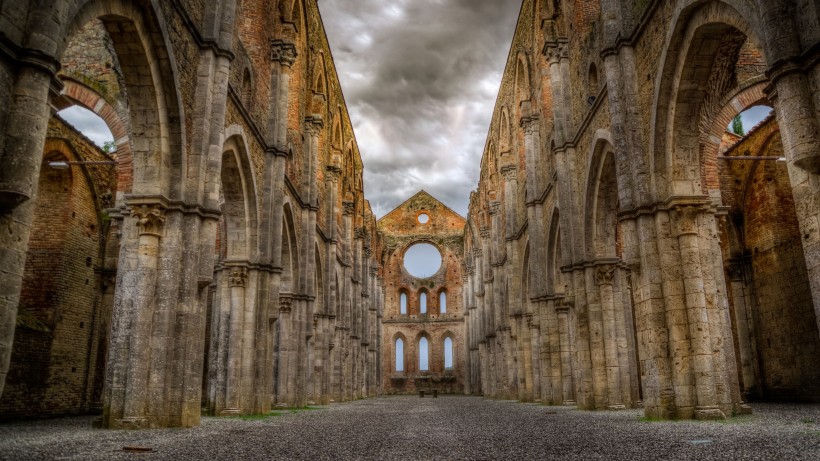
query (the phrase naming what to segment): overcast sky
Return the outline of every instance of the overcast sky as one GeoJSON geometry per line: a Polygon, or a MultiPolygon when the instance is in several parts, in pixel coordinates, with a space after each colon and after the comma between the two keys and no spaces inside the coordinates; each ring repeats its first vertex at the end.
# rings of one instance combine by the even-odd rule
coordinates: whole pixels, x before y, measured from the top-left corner
{"type": "Polygon", "coordinates": [[[470,192],[477,184],[480,161],[494,105],[522,0],[320,0],[319,5],[364,165],[365,194],[377,216],[381,217],[423,188],[461,215],[466,215],[470,192]]]}

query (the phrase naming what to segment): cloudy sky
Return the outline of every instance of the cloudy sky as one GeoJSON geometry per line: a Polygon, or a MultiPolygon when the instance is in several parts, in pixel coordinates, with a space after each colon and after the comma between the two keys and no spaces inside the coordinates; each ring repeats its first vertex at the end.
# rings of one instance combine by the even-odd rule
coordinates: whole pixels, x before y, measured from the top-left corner
{"type": "Polygon", "coordinates": [[[319,5],[364,165],[365,194],[377,216],[381,217],[422,188],[462,215],[466,214],[470,191],[477,186],[479,165],[495,101],[522,0],[320,0],[319,5]]]}

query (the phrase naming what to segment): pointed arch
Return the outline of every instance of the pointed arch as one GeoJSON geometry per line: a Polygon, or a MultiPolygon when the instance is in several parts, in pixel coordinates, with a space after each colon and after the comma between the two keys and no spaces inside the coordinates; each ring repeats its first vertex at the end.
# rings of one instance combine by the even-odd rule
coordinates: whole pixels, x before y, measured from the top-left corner
{"type": "Polygon", "coordinates": [[[751,40],[766,58],[760,39],[754,31],[761,30],[749,11],[734,0],[683,4],[675,10],[659,63],[658,73],[661,77],[656,81],[650,118],[649,161],[648,168],[656,200],[664,200],[670,196],[682,196],[703,195],[705,186],[700,171],[701,154],[698,139],[702,110],[709,105],[707,98],[724,96],[709,90],[711,84],[724,84],[722,88],[712,88],[722,93],[728,90],[726,79],[714,78],[714,72],[721,72],[720,66],[733,65],[732,55],[739,52],[745,40],[751,40]]]}
{"type": "Polygon", "coordinates": [[[258,229],[257,197],[254,172],[249,156],[243,129],[237,125],[233,125],[226,130],[227,138],[223,145],[222,168],[220,175],[221,181],[221,193],[222,199],[220,203],[225,229],[225,243],[226,257],[231,260],[241,260],[250,261],[258,257],[258,229]]]}
{"type": "Polygon", "coordinates": [[[614,150],[609,133],[599,129],[596,133],[597,138],[590,159],[586,189],[585,219],[584,234],[586,256],[589,260],[599,258],[615,258],[619,254],[618,243],[618,222],[617,215],[619,207],[618,184],[614,150]]]}
{"type": "Polygon", "coordinates": [[[289,203],[284,204],[282,228],[281,260],[282,268],[280,280],[280,293],[293,293],[296,287],[296,282],[298,278],[299,263],[298,258],[299,254],[292,211],[289,203]]]}
{"type": "Polygon", "coordinates": [[[528,57],[525,53],[519,52],[516,59],[515,78],[515,85],[514,83],[515,95],[516,111],[520,111],[520,104],[524,101],[529,101],[531,92],[530,79],[530,69],[528,57]]]}
{"type": "Polygon", "coordinates": [[[505,105],[501,110],[499,126],[499,145],[500,155],[503,156],[509,153],[511,149],[512,141],[508,109],[505,105]]]}
{"type": "Polygon", "coordinates": [[[418,372],[430,372],[430,355],[431,343],[429,334],[424,330],[417,335],[416,342],[416,348],[418,352],[417,361],[418,372]]]}
{"type": "MultiPolygon", "coordinates": [[[[133,129],[129,134],[133,156],[133,195],[163,195],[173,200],[182,199],[187,180],[199,180],[188,173],[185,163],[197,160],[186,155],[185,124],[185,114],[179,92],[180,85],[172,45],[168,36],[162,11],[149,4],[140,6],[129,0],[116,2],[91,1],[85,4],[69,22],[66,38],[62,43],[58,55],[62,54],[68,44],[89,22],[99,19],[103,24],[109,36],[120,67],[128,99],[130,125],[133,129]],[[151,15],[144,13],[146,8],[150,10],[151,15]]],[[[189,170],[199,171],[199,165],[189,170]]]]}

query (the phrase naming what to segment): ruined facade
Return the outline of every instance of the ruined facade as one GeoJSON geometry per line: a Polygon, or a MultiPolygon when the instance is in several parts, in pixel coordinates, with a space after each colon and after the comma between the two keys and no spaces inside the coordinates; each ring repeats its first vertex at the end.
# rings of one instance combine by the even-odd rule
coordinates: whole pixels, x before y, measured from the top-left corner
{"type": "Polygon", "coordinates": [[[465,255],[469,276],[466,308],[475,322],[468,322],[471,390],[488,396],[575,405],[583,409],[615,409],[643,405],[647,416],[667,418],[719,418],[747,410],[745,399],[820,400],[817,384],[820,300],[820,98],[820,9],[815,1],[564,1],[524,0],[484,152],[478,189],[472,194],[465,240],[465,255]],[[738,112],[758,104],[773,107],[774,116],[732,147],[722,142],[727,125],[738,112]]]}
{"type": "Polygon", "coordinates": [[[0,1],[0,365],[0,418],[49,416],[100,411],[104,428],[195,426],[202,415],[265,413],[274,405],[297,406],[430,388],[598,410],[642,406],[651,418],[718,418],[745,411],[751,399],[820,400],[820,200],[820,8],[811,0],[524,0],[466,221],[422,191],[377,223],[362,190],[362,163],[315,0],[91,0],[38,2],[0,1]],[[76,104],[101,116],[115,137],[111,152],[101,151],[60,119],[54,112],[76,104]],[[435,245],[443,257],[442,270],[414,278],[405,272],[404,253],[418,241],[435,245]],[[735,114],[760,103],[773,107],[774,115],[741,138],[724,134],[735,114]]]}
{"type": "Polygon", "coordinates": [[[464,219],[425,191],[421,191],[377,221],[378,229],[384,240],[382,258],[384,293],[382,348],[382,384],[385,394],[410,393],[427,390],[448,393],[463,393],[465,384],[466,356],[465,329],[464,325],[467,314],[463,307],[463,252],[464,219]],[[414,275],[406,258],[409,250],[419,244],[431,245],[440,254],[440,265],[435,268],[435,255],[419,258],[431,266],[427,271],[420,270],[414,275]]]}
{"type": "Polygon", "coordinates": [[[198,424],[201,414],[263,413],[275,405],[297,406],[377,395],[380,384],[379,354],[381,289],[375,256],[380,248],[375,219],[363,195],[361,160],[315,1],[88,1],[36,5],[28,2],[0,2],[0,220],[9,233],[0,240],[0,358],[0,416],[32,417],[102,410],[104,427],[190,426],[198,424]],[[115,137],[115,150],[109,157],[55,118],[54,110],[77,104],[96,113],[106,122],[115,137]],[[51,171],[46,163],[66,159],[69,170],[51,171]]]}

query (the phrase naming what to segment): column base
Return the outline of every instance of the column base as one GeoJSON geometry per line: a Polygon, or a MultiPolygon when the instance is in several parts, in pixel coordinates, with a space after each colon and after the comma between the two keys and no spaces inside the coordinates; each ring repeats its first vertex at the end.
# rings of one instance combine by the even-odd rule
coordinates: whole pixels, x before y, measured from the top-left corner
{"type": "Polygon", "coordinates": [[[110,427],[113,429],[124,429],[128,430],[135,429],[146,429],[150,427],[150,423],[147,418],[139,417],[128,417],[130,418],[115,419],[110,427]]]}
{"type": "Polygon", "coordinates": [[[577,404],[575,400],[565,400],[562,402],[562,406],[576,406],[577,404]]]}
{"type": "Polygon", "coordinates": [[[700,420],[723,420],[727,419],[724,413],[718,407],[714,406],[710,406],[706,407],[696,407],[694,413],[695,419],[700,420]]]}
{"type": "Polygon", "coordinates": [[[607,409],[613,411],[621,410],[625,410],[626,408],[626,406],[622,404],[615,404],[607,406],[607,409]]]}
{"type": "Polygon", "coordinates": [[[219,412],[219,416],[234,416],[241,415],[241,411],[238,409],[223,409],[223,410],[219,412]]]}
{"type": "Polygon", "coordinates": [[[737,415],[751,415],[753,412],[752,408],[745,402],[741,402],[741,403],[735,405],[733,409],[734,414],[737,415]]]}

